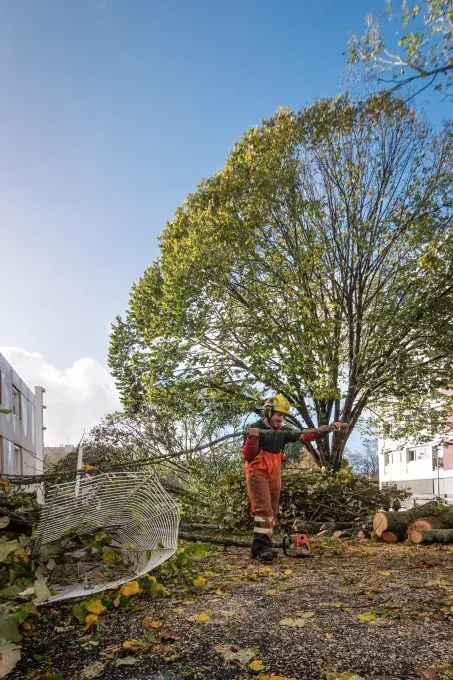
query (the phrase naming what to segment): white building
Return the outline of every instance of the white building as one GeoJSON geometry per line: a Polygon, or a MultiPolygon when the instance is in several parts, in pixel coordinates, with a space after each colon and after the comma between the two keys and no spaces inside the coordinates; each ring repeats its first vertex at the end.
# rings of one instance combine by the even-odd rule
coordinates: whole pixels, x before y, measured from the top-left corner
{"type": "Polygon", "coordinates": [[[380,484],[393,483],[400,487],[410,487],[415,501],[419,500],[422,502],[431,498],[440,497],[453,504],[453,443],[438,445],[432,442],[424,445],[402,445],[390,439],[379,439],[379,476],[380,484]]]}
{"type": "Polygon", "coordinates": [[[14,475],[34,475],[43,473],[43,407],[42,400],[43,388],[37,386],[33,393],[0,353],[0,419],[0,473],[14,475]]]}

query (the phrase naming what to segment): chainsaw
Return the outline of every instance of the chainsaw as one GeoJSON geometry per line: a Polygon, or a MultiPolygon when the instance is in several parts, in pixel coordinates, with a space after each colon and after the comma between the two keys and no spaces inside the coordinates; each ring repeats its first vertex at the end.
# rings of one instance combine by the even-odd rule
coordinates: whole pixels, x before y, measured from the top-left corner
{"type": "Polygon", "coordinates": [[[287,524],[285,530],[286,532],[283,538],[283,549],[286,556],[296,558],[309,558],[313,557],[310,550],[310,544],[308,535],[298,525],[296,520],[293,524],[287,524]]]}

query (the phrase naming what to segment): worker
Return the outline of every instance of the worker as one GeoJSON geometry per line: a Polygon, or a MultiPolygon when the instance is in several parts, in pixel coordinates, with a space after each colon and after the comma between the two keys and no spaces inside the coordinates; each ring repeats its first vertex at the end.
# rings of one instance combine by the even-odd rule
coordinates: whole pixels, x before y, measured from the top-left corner
{"type": "Polygon", "coordinates": [[[274,559],[277,555],[272,549],[273,526],[278,511],[281,486],[280,467],[285,458],[283,451],[286,444],[298,441],[307,442],[321,439],[329,433],[341,427],[341,423],[334,423],[329,426],[322,426],[322,432],[302,434],[286,429],[280,432],[286,416],[290,413],[290,403],[284,396],[277,394],[266,402],[264,408],[264,417],[251,425],[247,430],[242,451],[245,461],[245,469],[247,489],[254,521],[254,531],[251,551],[253,557],[266,562],[274,559]]]}

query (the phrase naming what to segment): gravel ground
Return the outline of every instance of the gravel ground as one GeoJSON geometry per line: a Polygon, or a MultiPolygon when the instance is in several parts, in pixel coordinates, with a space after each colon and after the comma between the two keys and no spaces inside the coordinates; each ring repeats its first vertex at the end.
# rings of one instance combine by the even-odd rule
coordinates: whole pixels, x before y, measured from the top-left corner
{"type": "Polygon", "coordinates": [[[171,597],[152,601],[135,597],[129,610],[118,610],[102,617],[99,629],[99,640],[93,640],[62,609],[44,610],[32,633],[23,640],[22,661],[7,678],[46,678],[60,674],[66,680],[101,677],[105,680],[175,680],[205,678],[225,680],[279,676],[299,680],[324,678],[347,680],[341,673],[355,673],[363,678],[436,680],[453,676],[453,546],[427,549],[416,547],[378,545],[367,542],[359,546],[348,546],[337,539],[314,542],[315,560],[296,560],[280,556],[269,568],[252,561],[245,549],[217,550],[197,564],[197,572],[205,575],[207,584],[198,595],[171,591],[171,597]],[[123,641],[142,638],[149,632],[142,622],[146,618],[163,621],[162,627],[153,631],[159,640],[145,652],[124,649],[123,641]],[[243,661],[227,661],[228,651],[243,661]],[[250,668],[251,653],[257,667],[256,672],[250,668]],[[421,561],[436,562],[428,569],[421,561]]]}

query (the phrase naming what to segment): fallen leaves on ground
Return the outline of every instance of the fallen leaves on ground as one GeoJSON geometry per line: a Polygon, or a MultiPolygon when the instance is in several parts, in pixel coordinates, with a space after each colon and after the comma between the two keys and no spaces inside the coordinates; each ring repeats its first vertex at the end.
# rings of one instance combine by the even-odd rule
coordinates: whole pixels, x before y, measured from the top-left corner
{"type": "MultiPolygon", "coordinates": [[[[249,663],[256,656],[255,651],[251,648],[242,648],[232,645],[218,645],[214,648],[216,652],[222,655],[225,661],[230,662],[236,662],[245,665],[249,663]]],[[[262,670],[261,668],[256,670],[262,670]]]]}
{"type": "Polygon", "coordinates": [[[80,673],[80,677],[86,680],[93,680],[96,678],[100,677],[103,673],[105,669],[106,663],[101,661],[94,661],[94,662],[85,667],[80,673]]]}
{"type": "Polygon", "coordinates": [[[209,621],[210,619],[209,615],[207,615],[207,614],[203,612],[195,616],[195,620],[201,622],[201,623],[205,623],[209,621]]]}
{"type": "Polygon", "coordinates": [[[142,643],[137,639],[128,639],[122,643],[123,648],[128,651],[137,652],[142,650],[142,643]]]}
{"type": "Polygon", "coordinates": [[[390,572],[388,571],[378,571],[378,574],[384,577],[388,577],[390,576],[390,572]]]}
{"type": "Polygon", "coordinates": [[[106,607],[102,604],[101,600],[96,600],[88,603],[86,607],[87,611],[93,614],[99,615],[105,612],[106,611],[106,607]]]}
{"type": "Polygon", "coordinates": [[[413,563],[413,567],[418,569],[419,568],[434,568],[437,566],[437,562],[430,560],[427,561],[423,560],[421,561],[417,561],[413,563]]]}
{"type": "Polygon", "coordinates": [[[86,624],[83,630],[87,630],[98,621],[98,615],[94,614],[89,614],[85,619],[85,624],[86,624]]]}
{"type": "Polygon", "coordinates": [[[249,664],[249,668],[253,671],[257,672],[265,669],[263,662],[260,660],[256,659],[249,664]]]}
{"type": "Polygon", "coordinates": [[[15,642],[8,642],[0,639],[0,678],[4,678],[16,665],[19,661],[21,657],[20,646],[19,648],[15,642]]]}
{"type": "Polygon", "coordinates": [[[136,581],[130,581],[120,587],[120,591],[123,596],[128,596],[136,594],[140,591],[139,583],[136,581]]]}
{"type": "Polygon", "coordinates": [[[373,611],[368,613],[361,613],[357,615],[357,617],[360,621],[369,622],[373,621],[376,619],[376,615],[373,611]]]}
{"type": "Polygon", "coordinates": [[[148,617],[146,617],[142,622],[144,626],[150,629],[157,629],[162,628],[163,624],[163,621],[159,620],[154,620],[148,617]]]}
{"type": "Polygon", "coordinates": [[[204,577],[200,576],[193,580],[193,585],[197,588],[203,588],[206,584],[206,580],[204,577]]]}
{"type": "Polygon", "coordinates": [[[313,612],[296,612],[294,617],[290,617],[280,620],[279,625],[288,627],[297,628],[303,627],[307,624],[308,620],[314,617],[315,613],[313,612]]]}

